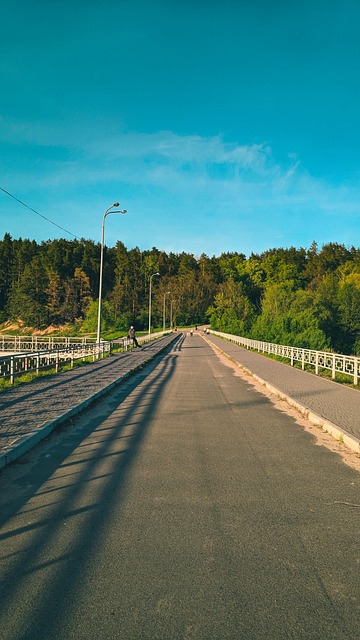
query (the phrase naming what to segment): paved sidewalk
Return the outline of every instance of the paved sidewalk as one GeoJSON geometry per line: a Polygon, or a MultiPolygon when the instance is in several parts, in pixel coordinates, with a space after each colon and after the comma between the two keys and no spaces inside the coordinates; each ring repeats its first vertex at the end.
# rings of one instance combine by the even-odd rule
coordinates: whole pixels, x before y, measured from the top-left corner
{"type": "Polygon", "coordinates": [[[315,424],[319,425],[336,437],[342,437],[345,444],[355,451],[360,453],[360,392],[340,384],[276,361],[215,336],[210,335],[205,338],[252,375],[269,389],[298,409],[315,424]]]}
{"type": "Polygon", "coordinates": [[[16,387],[0,394],[0,469],[19,457],[47,435],[59,424],[75,414],[154,358],[176,340],[180,338],[182,334],[170,334],[146,344],[140,349],[133,349],[124,353],[117,354],[60,374],[41,378],[33,382],[16,387]]]}

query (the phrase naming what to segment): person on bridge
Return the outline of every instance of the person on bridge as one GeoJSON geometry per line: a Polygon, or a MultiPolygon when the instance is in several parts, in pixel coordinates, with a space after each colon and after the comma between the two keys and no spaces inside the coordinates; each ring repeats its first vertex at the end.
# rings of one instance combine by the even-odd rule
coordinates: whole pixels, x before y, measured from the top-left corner
{"type": "Polygon", "coordinates": [[[134,345],[138,348],[140,348],[140,347],[135,335],[135,330],[133,326],[131,326],[129,330],[128,335],[129,339],[131,339],[134,345]]]}

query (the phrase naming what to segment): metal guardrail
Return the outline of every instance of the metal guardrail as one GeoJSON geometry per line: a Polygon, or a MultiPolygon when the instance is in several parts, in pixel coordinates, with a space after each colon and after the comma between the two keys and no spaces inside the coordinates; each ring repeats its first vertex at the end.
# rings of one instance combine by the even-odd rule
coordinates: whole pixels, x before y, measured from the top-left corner
{"type": "Polygon", "coordinates": [[[105,354],[111,352],[111,344],[106,342],[98,344],[86,345],[76,345],[62,349],[34,351],[27,353],[16,353],[9,355],[4,355],[0,356],[0,379],[9,379],[12,385],[16,376],[23,375],[32,372],[39,374],[40,370],[50,369],[53,368],[58,373],[60,367],[70,363],[72,369],[75,360],[84,359],[91,357],[95,360],[100,357],[104,357],[105,354]]]}
{"type": "Polygon", "coordinates": [[[300,362],[303,370],[305,369],[305,365],[309,365],[315,367],[315,373],[318,374],[320,369],[325,369],[331,371],[332,379],[336,380],[336,374],[341,374],[349,376],[353,378],[353,384],[357,385],[360,378],[360,357],[344,355],[330,352],[324,352],[297,347],[287,346],[255,340],[215,331],[210,330],[210,333],[247,348],[256,350],[260,352],[271,354],[290,360],[292,367],[295,362],[300,362]]]}
{"type": "MultiPolygon", "coordinates": [[[[30,336],[8,335],[0,335],[0,351],[23,352],[36,352],[46,350],[65,349],[71,347],[81,347],[85,345],[90,345],[94,346],[96,343],[96,338],[82,337],[30,336]]],[[[153,339],[169,333],[169,331],[159,332],[144,335],[137,338],[139,343],[146,342],[150,339],[153,339]]],[[[126,336],[116,341],[109,341],[117,344],[121,343],[128,347],[133,343],[126,336]]]]}
{"type": "Polygon", "coordinates": [[[90,344],[94,345],[96,342],[96,338],[80,337],[66,337],[38,336],[29,336],[9,335],[0,335],[0,351],[33,351],[63,349],[70,347],[73,345],[83,345],[90,344]]]}
{"type": "MultiPolygon", "coordinates": [[[[133,340],[125,337],[115,341],[101,341],[99,344],[95,342],[79,342],[71,344],[64,348],[61,348],[60,343],[55,343],[54,347],[50,349],[50,343],[41,343],[42,349],[34,350],[29,349],[26,353],[15,353],[0,356],[0,379],[9,379],[12,385],[16,376],[22,375],[32,372],[39,374],[40,370],[44,370],[54,368],[57,374],[61,366],[70,363],[72,369],[76,360],[85,359],[92,356],[93,361],[115,350],[120,351],[128,351],[134,347],[133,340]]],[[[170,332],[166,331],[138,337],[139,344],[143,344],[151,340],[161,337],[170,332]]],[[[17,345],[21,345],[23,350],[26,343],[18,340],[17,345]]]]}

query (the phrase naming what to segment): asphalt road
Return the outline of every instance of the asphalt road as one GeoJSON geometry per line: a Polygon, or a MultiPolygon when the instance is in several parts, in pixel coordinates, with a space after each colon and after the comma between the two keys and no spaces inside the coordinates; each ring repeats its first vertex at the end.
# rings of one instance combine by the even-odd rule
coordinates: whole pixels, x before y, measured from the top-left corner
{"type": "Polygon", "coordinates": [[[0,637],[5,640],[68,640],[72,639],[171,640],[339,640],[360,638],[360,474],[328,449],[316,445],[315,437],[234,373],[199,335],[180,343],[52,435],[16,463],[5,468],[0,476],[0,563],[1,571],[0,612],[0,637]]]}

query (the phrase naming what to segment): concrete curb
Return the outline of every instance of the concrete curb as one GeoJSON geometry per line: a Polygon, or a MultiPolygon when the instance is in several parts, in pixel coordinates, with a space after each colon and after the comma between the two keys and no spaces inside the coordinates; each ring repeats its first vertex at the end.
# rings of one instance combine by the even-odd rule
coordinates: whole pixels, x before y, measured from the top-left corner
{"type": "Polygon", "coordinates": [[[93,402],[105,395],[115,387],[122,383],[123,381],[143,368],[174,343],[175,338],[156,353],[103,388],[94,394],[90,396],[71,409],[70,409],[49,422],[45,422],[36,429],[21,437],[8,447],[6,451],[0,454],[0,470],[20,457],[32,448],[51,433],[55,428],[86,408],[93,402]]]}
{"type": "Polygon", "coordinates": [[[219,351],[223,355],[246,373],[276,396],[285,401],[292,407],[298,411],[314,425],[319,427],[331,435],[336,439],[340,441],[351,450],[356,453],[360,454],[360,441],[357,437],[350,434],[340,426],[336,425],[322,416],[316,413],[311,410],[269,383],[230,356],[219,347],[210,341],[204,338],[208,344],[219,351]]]}

